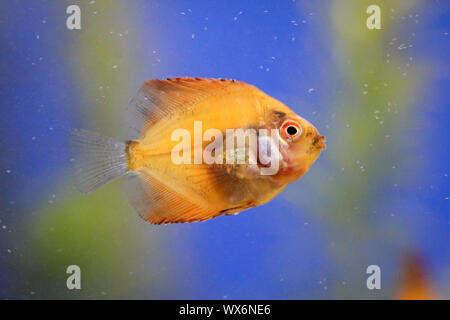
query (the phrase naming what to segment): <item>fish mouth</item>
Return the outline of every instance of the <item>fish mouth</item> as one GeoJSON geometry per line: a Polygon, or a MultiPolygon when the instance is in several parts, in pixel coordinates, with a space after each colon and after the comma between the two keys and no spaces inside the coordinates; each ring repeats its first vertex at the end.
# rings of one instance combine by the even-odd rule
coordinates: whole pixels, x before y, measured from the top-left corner
{"type": "Polygon", "coordinates": [[[325,145],[326,137],[319,134],[317,134],[314,138],[312,144],[315,147],[320,150],[322,150],[326,149],[326,143],[325,145]]]}

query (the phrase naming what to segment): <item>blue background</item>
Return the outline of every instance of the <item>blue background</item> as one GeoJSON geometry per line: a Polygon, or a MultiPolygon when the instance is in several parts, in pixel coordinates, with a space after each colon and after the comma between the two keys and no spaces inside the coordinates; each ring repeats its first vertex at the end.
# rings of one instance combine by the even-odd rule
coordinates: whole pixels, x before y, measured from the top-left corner
{"type": "Polygon", "coordinates": [[[383,30],[368,31],[364,25],[366,2],[298,1],[193,1],[144,1],[100,3],[85,1],[10,1],[0,4],[0,99],[1,107],[0,138],[3,153],[0,166],[1,188],[0,235],[0,297],[5,299],[58,298],[171,298],[218,299],[393,298],[403,285],[404,257],[413,254],[424,262],[427,281],[439,297],[450,297],[449,147],[449,57],[450,7],[447,1],[412,1],[407,5],[399,1],[370,1],[382,6],[383,30]],[[72,187],[68,134],[72,128],[80,127],[127,139],[127,128],[123,111],[143,80],[179,76],[240,79],[252,84],[286,104],[315,125],[327,137],[328,147],[307,175],[268,204],[231,217],[221,217],[202,223],[156,226],[145,223],[127,205],[118,181],[91,196],[83,197],[72,187]],[[83,290],[76,292],[65,289],[65,267],[77,263],[83,270],[83,290]],[[378,264],[383,272],[383,290],[370,291],[365,287],[367,265],[378,264]],[[82,13],[82,30],[67,30],[65,7],[78,3],[82,13]],[[378,112],[392,108],[382,114],[390,126],[373,126],[378,112]],[[374,74],[388,84],[391,91],[383,95],[374,74]],[[82,216],[81,211],[86,205],[93,212],[82,216]],[[81,214],[75,228],[70,219],[81,214]]]}

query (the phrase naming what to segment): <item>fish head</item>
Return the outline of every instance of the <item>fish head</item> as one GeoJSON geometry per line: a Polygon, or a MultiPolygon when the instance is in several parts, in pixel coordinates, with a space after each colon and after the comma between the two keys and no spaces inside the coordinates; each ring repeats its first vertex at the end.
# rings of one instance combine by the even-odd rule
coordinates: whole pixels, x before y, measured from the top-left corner
{"type": "Polygon", "coordinates": [[[314,163],[322,151],[326,148],[325,139],[310,122],[291,111],[292,112],[278,112],[276,120],[272,119],[272,127],[278,129],[278,145],[280,162],[278,172],[270,178],[282,184],[293,182],[298,179],[309,170],[310,166],[314,163]]]}

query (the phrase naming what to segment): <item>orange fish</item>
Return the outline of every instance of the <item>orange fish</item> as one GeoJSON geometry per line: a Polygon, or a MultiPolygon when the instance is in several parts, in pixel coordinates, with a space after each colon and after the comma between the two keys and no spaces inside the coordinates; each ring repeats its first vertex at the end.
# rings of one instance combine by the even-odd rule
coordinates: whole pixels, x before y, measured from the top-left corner
{"type": "Polygon", "coordinates": [[[144,220],[154,224],[175,223],[202,221],[222,215],[236,214],[246,209],[267,203],[283,190],[289,183],[298,179],[306,172],[325,147],[324,140],[314,126],[280,102],[251,85],[236,80],[191,78],[146,81],[130,103],[128,110],[133,128],[139,132],[139,139],[123,142],[84,130],[72,130],[72,142],[76,149],[76,169],[78,173],[77,188],[86,195],[119,176],[126,175],[125,192],[131,204],[144,220]]]}

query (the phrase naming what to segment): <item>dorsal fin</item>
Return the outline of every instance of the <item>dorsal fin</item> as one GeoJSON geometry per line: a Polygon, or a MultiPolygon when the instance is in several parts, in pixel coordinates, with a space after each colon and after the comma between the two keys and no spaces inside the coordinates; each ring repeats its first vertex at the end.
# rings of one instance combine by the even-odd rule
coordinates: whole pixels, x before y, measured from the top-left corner
{"type": "Polygon", "coordinates": [[[155,79],[146,81],[130,102],[127,111],[131,126],[140,134],[147,128],[164,118],[169,117],[181,109],[187,110],[196,103],[212,95],[228,92],[235,92],[241,90],[249,90],[260,91],[255,87],[241,81],[222,79],[190,78],[170,78],[166,80],[161,80],[155,79]]]}

